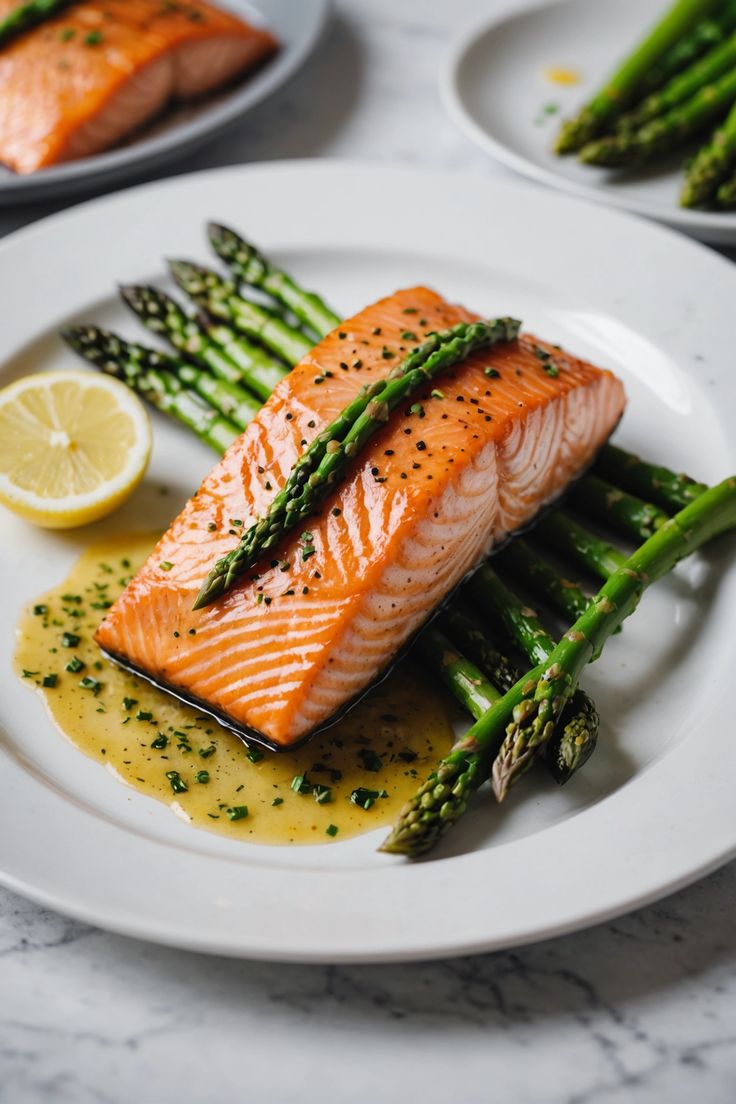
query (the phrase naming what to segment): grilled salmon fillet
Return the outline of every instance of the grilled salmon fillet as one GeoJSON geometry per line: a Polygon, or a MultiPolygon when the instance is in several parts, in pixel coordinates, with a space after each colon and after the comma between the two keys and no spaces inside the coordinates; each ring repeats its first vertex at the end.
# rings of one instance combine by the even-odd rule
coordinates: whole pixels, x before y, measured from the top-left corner
{"type": "MultiPolygon", "coordinates": [[[[272,52],[277,45],[272,35],[199,0],[96,0],[78,3],[14,39],[0,51],[0,160],[16,172],[26,174],[44,167],[94,154],[111,146],[158,113],[173,99],[191,99],[217,88],[272,52]]],[[[20,0],[0,0],[0,19],[17,6],[20,0]]]]}
{"type": "Polygon", "coordinates": [[[278,387],[255,419],[204,481],[99,627],[96,639],[106,652],[234,726],[279,748],[294,744],[356,697],[376,678],[442,600],[493,545],[526,524],[584,470],[617,423],[626,401],[618,378],[526,335],[513,343],[478,352],[441,377],[405,409],[397,411],[357,458],[351,471],[308,524],[285,536],[274,560],[266,559],[215,604],[193,613],[197,591],[213,562],[236,545],[240,531],[264,512],[308,442],[337,415],[363,384],[386,373],[423,335],[476,317],[424,287],[402,290],[364,310],[321,341],[278,387]]]}

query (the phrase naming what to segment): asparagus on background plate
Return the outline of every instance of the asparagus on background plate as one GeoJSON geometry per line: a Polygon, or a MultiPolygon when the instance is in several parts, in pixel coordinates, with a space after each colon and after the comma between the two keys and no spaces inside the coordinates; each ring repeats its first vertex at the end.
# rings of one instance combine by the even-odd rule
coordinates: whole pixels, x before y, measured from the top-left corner
{"type": "Polygon", "coordinates": [[[736,0],[695,0],[675,3],[607,85],[575,118],[564,122],[556,146],[557,153],[577,152],[583,164],[613,169],[632,169],[672,155],[719,123],[719,128],[685,167],[685,179],[679,202],[683,207],[730,207],[736,205],[736,188],[729,187],[729,176],[736,166],[736,0]],[[667,49],[663,45],[668,35],[674,32],[677,40],[667,49]],[[648,61],[657,50],[661,51],[652,65],[648,61]]]}
{"type": "Polygon", "coordinates": [[[564,122],[557,140],[556,151],[562,154],[577,151],[600,134],[629,106],[644,87],[647,73],[683,36],[691,31],[700,19],[716,7],[716,0],[676,0],[660,21],[652,28],[644,39],[609,78],[605,84],[575,117],[564,122]]]}

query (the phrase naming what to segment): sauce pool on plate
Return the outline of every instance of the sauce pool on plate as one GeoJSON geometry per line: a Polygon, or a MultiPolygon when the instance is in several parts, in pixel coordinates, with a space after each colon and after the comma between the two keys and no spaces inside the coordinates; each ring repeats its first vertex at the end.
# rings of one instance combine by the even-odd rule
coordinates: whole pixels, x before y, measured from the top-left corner
{"type": "Polygon", "coordinates": [[[311,844],[338,841],[391,823],[422,780],[451,745],[454,732],[442,698],[406,660],[341,721],[297,750],[278,754],[251,748],[211,719],[103,659],[92,635],[106,611],[150,552],[156,538],[151,533],[98,543],[82,555],[65,581],[34,601],[22,614],[17,631],[16,670],[21,680],[40,694],[55,725],[81,751],[105,765],[117,779],[166,804],[179,816],[196,826],[252,842],[268,844],[311,844]]]}

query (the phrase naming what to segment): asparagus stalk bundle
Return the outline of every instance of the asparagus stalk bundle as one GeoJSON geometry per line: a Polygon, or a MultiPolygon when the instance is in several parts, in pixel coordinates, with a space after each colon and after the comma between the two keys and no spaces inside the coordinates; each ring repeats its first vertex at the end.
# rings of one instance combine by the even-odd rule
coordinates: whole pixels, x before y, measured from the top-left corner
{"type": "Polygon", "coordinates": [[[411,352],[384,380],[368,388],[345,409],[355,411],[355,416],[346,420],[344,411],[306,450],[293,469],[284,487],[275,497],[268,511],[245,532],[237,548],[216,563],[205,581],[195,602],[194,610],[209,604],[224,593],[293,527],[306,518],[331,491],[354,457],[359,454],[368,439],[384,425],[393,410],[422,385],[466,358],[475,350],[515,340],[521,323],[508,317],[486,322],[461,324],[430,338],[411,352]]]}
{"type": "MultiPolygon", "coordinates": [[[[509,636],[532,665],[544,662],[555,649],[555,642],[542,625],[534,611],[528,608],[499,577],[489,564],[483,564],[475,573],[465,588],[474,604],[501,623],[509,636]]],[[[562,770],[560,764],[580,766],[592,753],[597,739],[599,720],[594,704],[584,691],[578,689],[567,704],[565,715],[556,731],[556,749],[552,760],[558,773],[562,770]]]]}
{"type": "MultiPolygon", "coordinates": [[[[439,619],[439,627],[446,630],[446,635],[453,643],[454,650],[451,662],[442,667],[442,656],[430,655],[430,645],[424,644],[424,657],[430,659],[430,669],[440,669],[441,676],[457,700],[464,705],[476,720],[496,702],[500,692],[506,693],[521,676],[522,672],[513,666],[490,642],[487,623],[481,623],[455,598],[439,619]],[[485,708],[480,708],[483,695],[482,689],[477,687],[472,699],[463,700],[464,689],[455,685],[455,675],[459,676],[468,655],[471,661],[466,670],[467,677],[472,678],[472,661],[476,662],[482,673],[489,678],[496,692],[495,696],[488,696],[485,708]]],[[[543,747],[540,758],[557,784],[564,785],[589,759],[596,747],[599,728],[599,717],[593,701],[588,695],[578,691],[569,704],[549,743],[543,747]]]]}
{"type": "Polygon", "coordinates": [[[106,330],[92,326],[80,326],[63,331],[62,336],[71,348],[90,363],[127,383],[133,389],[147,395],[143,382],[165,373],[171,374],[179,383],[183,392],[187,390],[195,393],[231,422],[236,433],[243,430],[261,408],[261,403],[248,392],[226,379],[219,378],[211,372],[153,349],[126,341],[106,330]]]}
{"type": "Polygon", "coordinates": [[[606,167],[628,167],[641,165],[679,149],[689,139],[701,133],[728,112],[736,99],[736,66],[710,84],[701,88],[692,98],[652,120],[631,134],[612,135],[592,141],[583,147],[579,156],[582,163],[606,167]]]}
{"type": "Polygon", "coordinates": [[[229,228],[211,222],[208,227],[209,240],[217,255],[224,260],[237,280],[247,285],[261,289],[290,310],[301,322],[318,335],[323,337],[343,321],[329,309],[317,294],[305,291],[285,272],[276,266],[255,247],[229,228]]]}
{"type": "Polygon", "coordinates": [[[540,747],[553,735],[556,720],[574,691],[584,666],[601,652],[607,639],[636,607],[645,589],[705,542],[736,526],[736,477],[732,477],[705,492],[666,523],[622,564],[604,585],[592,603],[561,640],[547,660],[517,682],[468,732],[441,762],[405,808],[382,849],[416,858],[430,849],[463,813],[473,792],[478,788],[491,761],[496,795],[503,797],[512,781],[523,773],[540,747]]]}
{"type": "Polygon", "coordinates": [[[234,283],[221,279],[218,274],[200,265],[180,260],[172,260],[170,264],[171,274],[179,286],[200,307],[215,317],[229,323],[242,333],[260,342],[288,364],[294,364],[306,356],[313,346],[313,342],[268,310],[238,295],[234,283]]]}
{"type": "Polygon", "coordinates": [[[556,151],[562,154],[577,151],[604,131],[626,108],[635,98],[644,85],[647,72],[686,34],[692,31],[696,24],[716,6],[715,0],[676,0],[664,16],[611,76],[604,85],[573,119],[567,120],[563,125],[557,140],[556,151]]]}
{"type": "Polygon", "coordinates": [[[62,337],[76,353],[98,368],[119,378],[162,412],[174,418],[193,432],[206,444],[221,455],[239,434],[240,430],[229,418],[222,416],[210,402],[199,395],[188,385],[182,384],[175,371],[169,369],[162,354],[130,345],[121,338],[95,327],[76,327],[62,332],[62,337]]]}
{"type": "Polygon", "coordinates": [[[649,95],[639,104],[617,121],[616,130],[623,134],[635,132],[648,122],[691,98],[695,93],[708,86],[725,73],[736,67],[736,34],[731,34],[727,39],[695,64],[674,78],[661,89],[649,95]]]}
{"type": "Polygon", "coordinates": [[[286,373],[286,369],[254,347],[250,347],[241,341],[226,327],[204,325],[187,316],[175,300],[155,287],[129,285],[120,289],[123,299],[149,330],[167,340],[176,350],[189,357],[198,359],[219,378],[235,383],[242,382],[259,398],[266,399],[273,388],[286,373]]]}
{"type": "Polygon", "coordinates": [[[736,0],[729,0],[695,25],[691,31],[683,35],[673,47],[663,55],[659,62],[652,66],[644,77],[643,90],[650,91],[656,90],[722,42],[727,35],[736,28],[736,0]]]}
{"type": "Polygon", "coordinates": [[[722,126],[717,129],[710,142],[699,150],[688,166],[680,198],[681,206],[692,207],[704,204],[714,198],[720,185],[725,181],[736,164],[736,101],[722,126]]]}
{"type": "Polygon", "coordinates": [[[0,22],[0,47],[16,36],[53,17],[71,4],[73,0],[28,0],[28,2],[20,3],[7,14],[0,22]]]}

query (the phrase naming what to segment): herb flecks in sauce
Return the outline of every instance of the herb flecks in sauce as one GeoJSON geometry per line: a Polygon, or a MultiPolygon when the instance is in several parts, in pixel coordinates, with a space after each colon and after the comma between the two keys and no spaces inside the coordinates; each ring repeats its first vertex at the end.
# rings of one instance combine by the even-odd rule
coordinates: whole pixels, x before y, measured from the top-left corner
{"type": "MultiPolygon", "coordinates": [[[[112,602],[155,544],[155,536],[143,535],[90,548],[60,586],[29,605],[20,622],[15,667],[24,684],[41,695],[56,726],[86,754],[104,764],[113,775],[138,790],[165,803],[195,826],[257,844],[329,844],[390,824],[422,778],[450,747],[453,732],[441,698],[409,663],[375,689],[343,720],[296,751],[277,754],[247,746],[213,721],[102,659],[92,637],[102,615],[96,605],[103,589],[105,601],[112,602]],[[294,779],[302,778],[307,785],[291,788],[294,779]]],[[[311,532],[302,534],[303,550],[311,548],[311,532]]]]}

